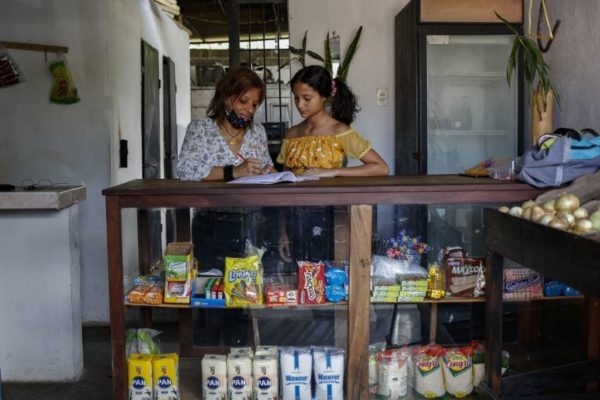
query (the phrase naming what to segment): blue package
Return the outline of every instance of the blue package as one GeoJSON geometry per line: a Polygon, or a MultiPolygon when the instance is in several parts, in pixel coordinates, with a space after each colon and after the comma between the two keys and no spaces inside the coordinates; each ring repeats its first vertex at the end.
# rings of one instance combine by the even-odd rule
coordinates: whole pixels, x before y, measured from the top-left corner
{"type": "Polygon", "coordinates": [[[563,290],[562,292],[564,296],[580,296],[581,294],[581,292],[571,287],[564,285],[563,286],[563,290]]]}
{"type": "Polygon", "coordinates": [[[333,267],[328,267],[325,273],[325,276],[327,285],[331,285],[342,286],[346,285],[348,282],[348,277],[346,272],[344,269],[333,267]]]}
{"type": "Polygon", "coordinates": [[[344,286],[332,285],[325,285],[325,296],[328,301],[335,303],[345,300],[347,296],[346,290],[344,286]]]}
{"type": "Polygon", "coordinates": [[[549,280],[544,283],[544,296],[549,297],[553,297],[560,296],[563,291],[564,285],[561,283],[555,280],[549,280]]]}

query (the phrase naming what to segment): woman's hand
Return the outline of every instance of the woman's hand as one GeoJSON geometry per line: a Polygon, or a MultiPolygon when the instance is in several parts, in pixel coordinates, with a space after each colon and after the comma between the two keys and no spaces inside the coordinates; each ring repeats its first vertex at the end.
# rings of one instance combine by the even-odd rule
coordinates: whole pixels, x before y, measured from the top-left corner
{"type": "Polygon", "coordinates": [[[286,233],[281,231],[279,239],[278,248],[278,249],[280,257],[286,262],[290,262],[292,261],[289,243],[289,239],[286,233]]]}
{"type": "Polygon", "coordinates": [[[252,158],[248,158],[237,166],[233,168],[233,174],[234,178],[238,178],[248,176],[257,175],[261,174],[261,163],[258,159],[252,158]]]}
{"type": "Polygon", "coordinates": [[[261,170],[261,174],[263,175],[268,174],[274,172],[275,172],[275,168],[271,165],[267,165],[261,170]]]}
{"type": "Polygon", "coordinates": [[[337,175],[337,169],[314,168],[313,168],[310,168],[306,170],[305,171],[302,175],[308,175],[322,177],[336,177],[337,175]]]}

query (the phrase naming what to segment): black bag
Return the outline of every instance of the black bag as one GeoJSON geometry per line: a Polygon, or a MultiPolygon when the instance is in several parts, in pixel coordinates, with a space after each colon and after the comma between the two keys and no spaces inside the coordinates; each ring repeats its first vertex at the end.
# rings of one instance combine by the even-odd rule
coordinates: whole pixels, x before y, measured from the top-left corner
{"type": "Polygon", "coordinates": [[[551,134],[542,135],[538,140],[538,144],[523,155],[519,170],[517,175],[518,179],[538,188],[564,185],[580,176],[592,174],[600,169],[600,135],[595,131],[588,128],[580,130],[565,128],[558,128],[551,134]]]}

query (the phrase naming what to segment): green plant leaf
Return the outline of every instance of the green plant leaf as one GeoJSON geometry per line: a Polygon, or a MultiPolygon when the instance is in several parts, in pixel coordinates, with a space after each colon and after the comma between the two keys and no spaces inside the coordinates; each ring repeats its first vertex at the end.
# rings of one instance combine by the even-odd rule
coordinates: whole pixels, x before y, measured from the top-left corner
{"type": "Polygon", "coordinates": [[[324,45],[324,55],[325,53],[324,67],[332,76],[333,74],[332,59],[331,55],[331,51],[329,41],[329,32],[328,30],[326,37],[324,45]]]}
{"type": "Polygon", "coordinates": [[[298,49],[292,46],[289,46],[289,49],[291,53],[297,55],[301,54],[301,51],[298,49]]]}
{"type": "Polygon", "coordinates": [[[340,64],[337,74],[338,77],[345,81],[348,73],[350,64],[358,48],[363,26],[360,26],[351,43],[347,50],[343,60],[340,64]]]}
{"type": "Polygon", "coordinates": [[[501,16],[495,11],[494,12],[498,18],[502,21],[507,28],[516,35],[517,35],[518,37],[519,33],[515,27],[509,22],[501,16]]]}
{"type": "Polygon", "coordinates": [[[304,53],[306,52],[307,40],[307,31],[306,29],[302,42],[302,52],[304,53]]]}
{"type": "Polygon", "coordinates": [[[324,62],[324,59],[318,54],[313,51],[309,50],[307,50],[306,54],[310,56],[315,59],[320,60],[318,61],[324,62]]]}

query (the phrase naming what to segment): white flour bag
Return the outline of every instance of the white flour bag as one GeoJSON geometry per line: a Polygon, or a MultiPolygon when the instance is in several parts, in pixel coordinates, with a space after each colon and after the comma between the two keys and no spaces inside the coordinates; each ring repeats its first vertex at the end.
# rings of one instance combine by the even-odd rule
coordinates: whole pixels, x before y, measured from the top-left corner
{"type": "Polygon", "coordinates": [[[284,347],[280,349],[280,362],[282,395],[282,400],[311,400],[311,386],[312,364],[312,356],[310,348],[302,348],[284,347]]]}
{"type": "Polygon", "coordinates": [[[227,370],[226,355],[208,355],[208,354],[203,357],[201,364],[202,372],[203,394],[203,400],[225,400],[227,395],[227,370]]]}
{"type": "Polygon", "coordinates": [[[459,399],[460,398],[465,397],[473,391],[473,378],[471,354],[472,348],[451,348],[446,350],[442,363],[447,392],[459,399]]]}
{"type": "Polygon", "coordinates": [[[444,382],[444,378],[440,361],[444,351],[442,347],[434,345],[430,345],[419,349],[415,357],[415,391],[426,398],[430,399],[443,396],[446,392],[444,382]]]}
{"type": "Polygon", "coordinates": [[[401,349],[390,349],[379,352],[377,356],[379,364],[378,389],[379,398],[392,400],[396,400],[407,395],[408,391],[408,368],[407,361],[409,352],[407,348],[401,349]]]}
{"type": "Polygon", "coordinates": [[[228,354],[227,359],[227,368],[228,380],[229,400],[252,400],[253,381],[252,378],[252,360],[249,356],[228,354]]]}
{"type": "Polygon", "coordinates": [[[277,400],[278,398],[279,387],[278,382],[278,362],[276,357],[272,355],[259,355],[257,350],[257,354],[253,360],[254,399],[255,400],[277,400]]]}
{"type": "Polygon", "coordinates": [[[318,347],[313,348],[313,361],[316,390],[316,400],[343,400],[344,374],[344,350],[338,348],[318,347]]]}

